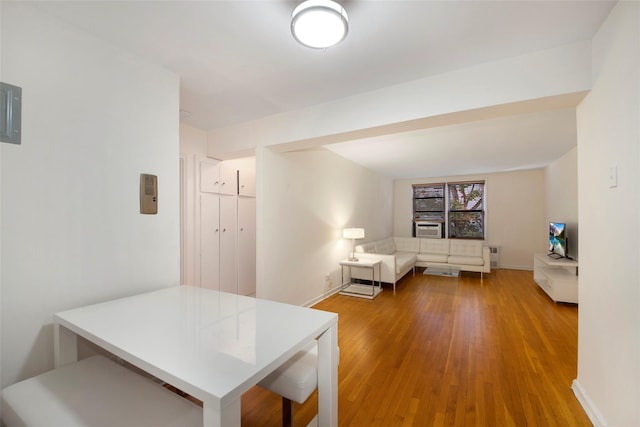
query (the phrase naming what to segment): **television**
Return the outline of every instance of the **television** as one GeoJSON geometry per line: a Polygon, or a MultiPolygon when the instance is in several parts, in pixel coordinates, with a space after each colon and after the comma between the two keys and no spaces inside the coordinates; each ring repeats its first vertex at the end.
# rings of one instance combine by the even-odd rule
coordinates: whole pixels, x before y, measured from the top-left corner
{"type": "Polygon", "coordinates": [[[549,222],[549,256],[557,258],[564,258],[568,257],[567,251],[567,247],[566,224],[557,222],[549,222]]]}

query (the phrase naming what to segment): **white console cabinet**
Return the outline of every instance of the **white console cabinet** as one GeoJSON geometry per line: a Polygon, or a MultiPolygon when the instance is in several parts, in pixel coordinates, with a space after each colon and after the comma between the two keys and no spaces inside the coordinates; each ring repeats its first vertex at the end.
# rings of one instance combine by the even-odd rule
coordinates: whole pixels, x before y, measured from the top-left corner
{"type": "Polygon", "coordinates": [[[555,302],[559,302],[578,303],[578,262],[567,259],[555,259],[544,254],[534,254],[534,280],[549,296],[555,302]]]}

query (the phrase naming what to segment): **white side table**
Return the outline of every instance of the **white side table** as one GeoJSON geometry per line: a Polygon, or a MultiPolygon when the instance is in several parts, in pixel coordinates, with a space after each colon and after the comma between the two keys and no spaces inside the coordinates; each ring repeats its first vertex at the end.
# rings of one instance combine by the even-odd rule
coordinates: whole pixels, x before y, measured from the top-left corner
{"type": "Polygon", "coordinates": [[[361,259],[357,261],[344,260],[340,261],[342,277],[342,288],[339,294],[364,298],[373,299],[382,291],[381,282],[381,261],[372,259],[361,259]],[[371,285],[352,283],[351,280],[351,267],[367,268],[371,269],[371,285]],[[349,267],[349,280],[345,282],[345,267],[349,267]],[[377,266],[378,278],[378,287],[375,286],[376,268],[377,266]]]}

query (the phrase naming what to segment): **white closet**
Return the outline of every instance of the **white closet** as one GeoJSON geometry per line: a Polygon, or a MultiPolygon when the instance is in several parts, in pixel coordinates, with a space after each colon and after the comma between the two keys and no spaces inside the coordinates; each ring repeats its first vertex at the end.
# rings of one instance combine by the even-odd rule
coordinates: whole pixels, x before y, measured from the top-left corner
{"type": "Polygon", "coordinates": [[[200,255],[199,260],[200,286],[217,290],[245,295],[255,295],[256,269],[255,240],[255,158],[244,158],[227,161],[217,161],[210,159],[200,159],[199,174],[200,205],[199,210],[199,231],[200,255]]]}

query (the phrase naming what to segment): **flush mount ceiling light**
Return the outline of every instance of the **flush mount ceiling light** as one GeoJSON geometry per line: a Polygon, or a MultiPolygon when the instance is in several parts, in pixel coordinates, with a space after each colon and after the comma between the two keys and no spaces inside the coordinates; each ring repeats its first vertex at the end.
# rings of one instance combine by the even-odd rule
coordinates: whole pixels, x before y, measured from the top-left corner
{"type": "Polygon", "coordinates": [[[335,2],[330,0],[307,0],[300,4],[293,10],[291,24],[291,31],[294,38],[303,45],[313,48],[322,49],[332,46],[338,43],[346,37],[348,30],[348,17],[346,12],[342,6],[335,2]]]}

